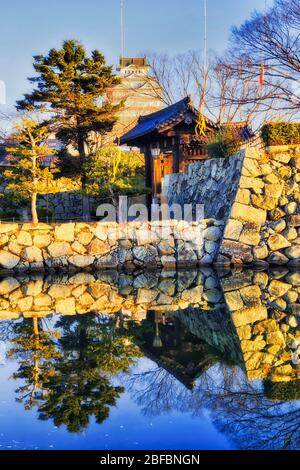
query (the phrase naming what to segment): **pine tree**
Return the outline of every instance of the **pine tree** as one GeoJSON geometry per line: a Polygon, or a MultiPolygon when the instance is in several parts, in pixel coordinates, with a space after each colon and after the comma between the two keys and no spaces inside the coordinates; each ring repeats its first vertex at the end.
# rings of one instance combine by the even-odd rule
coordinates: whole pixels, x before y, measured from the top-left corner
{"type": "MultiPolygon", "coordinates": [[[[12,141],[16,144],[11,148],[6,149],[12,155],[10,167],[4,171],[4,176],[8,181],[6,188],[14,193],[27,199],[31,199],[31,214],[33,223],[38,223],[37,204],[37,198],[38,194],[44,194],[55,193],[61,191],[61,181],[53,179],[58,170],[54,165],[47,167],[44,166],[44,158],[52,155],[56,152],[48,146],[47,140],[51,135],[48,125],[40,124],[35,120],[26,117],[21,119],[20,123],[16,125],[15,133],[11,135],[12,141]]],[[[68,180],[64,177],[63,183],[67,184],[68,180]]]]}
{"type": "Polygon", "coordinates": [[[89,58],[85,49],[78,41],[68,40],[63,43],[62,49],[51,49],[47,56],[39,55],[34,57],[34,66],[37,76],[29,79],[35,86],[33,92],[25,95],[23,100],[17,102],[17,109],[22,110],[45,108],[53,113],[51,119],[57,126],[57,137],[68,146],[70,145],[77,150],[82,161],[86,159],[86,151],[93,131],[103,135],[112,130],[113,126],[117,120],[117,114],[123,105],[112,105],[108,100],[103,99],[110,88],[120,82],[119,78],[113,74],[112,67],[107,65],[104,56],[97,50],[93,51],[89,58]]]}

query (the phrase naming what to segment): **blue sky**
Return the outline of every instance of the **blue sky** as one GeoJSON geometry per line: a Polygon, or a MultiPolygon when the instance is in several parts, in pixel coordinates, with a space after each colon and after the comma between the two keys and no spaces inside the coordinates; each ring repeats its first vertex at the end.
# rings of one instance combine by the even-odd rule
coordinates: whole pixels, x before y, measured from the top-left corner
{"type": "MultiPolygon", "coordinates": [[[[0,80],[5,81],[7,90],[7,103],[10,108],[29,88],[26,78],[32,75],[32,55],[47,52],[52,47],[59,47],[64,39],[72,38],[81,40],[88,50],[99,48],[105,55],[109,63],[116,63],[120,53],[119,0],[54,0],[45,2],[40,0],[1,0],[0,57],[0,80]]],[[[202,0],[125,0],[126,54],[134,56],[142,51],[151,50],[158,52],[167,52],[171,54],[201,48],[203,43],[203,11],[202,0]]],[[[266,0],[208,0],[208,11],[209,15],[208,28],[209,48],[222,51],[226,46],[232,24],[241,24],[254,9],[264,9],[266,0]]],[[[0,105],[0,111],[4,111],[4,107],[0,105]]],[[[271,5],[272,0],[266,2],[271,5]]]]}

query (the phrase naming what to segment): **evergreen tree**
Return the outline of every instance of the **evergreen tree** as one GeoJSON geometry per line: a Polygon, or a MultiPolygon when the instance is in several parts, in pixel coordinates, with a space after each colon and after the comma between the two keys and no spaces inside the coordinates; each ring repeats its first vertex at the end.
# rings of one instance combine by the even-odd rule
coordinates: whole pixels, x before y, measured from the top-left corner
{"type": "Polygon", "coordinates": [[[55,372],[54,362],[59,358],[59,352],[55,349],[55,344],[58,337],[58,332],[50,330],[44,330],[42,326],[42,321],[35,316],[31,319],[24,319],[21,321],[13,323],[13,336],[11,340],[11,347],[7,353],[7,357],[17,359],[19,363],[18,371],[13,374],[13,378],[17,380],[24,379],[24,384],[19,386],[16,392],[18,396],[17,401],[23,403],[26,409],[30,409],[34,406],[39,405],[45,398],[46,390],[46,385],[55,372]]]}
{"type": "Polygon", "coordinates": [[[88,426],[91,416],[95,416],[96,422],[101,424],[109,415],[110,407],[115,405],[124,388],[110,385],[110,376],[121,371],[125,372],[134,363],[134,359],[140,355],[140,351],[133,343],[130,338],[123,337],[116,327],[114,321],[109,318],[103,319],[100,315],[90,314],[85,316],[67,317],[62,317],[56,326],[62,333],[59,343],[59,348],[61,355],[55,365],[55,373],[47,383],[47,392],[45,401],[39,406],[40,418],[45,420],[51,418],[56,426],[66,425],[69,432],[80,432],[88,426]]]}
{"type": "Polygon", "coordinates": [[[61,191],[61,183],[67,184],[68,179],[58,180],[54,180],[54,175],[58,171],[54,164],[48,167],[44,166],[44,158],[52,155],[56,152],[48,146],[47,140],[51,135],[48,125],[40,124],[35,120],[24,117],[16,127],[15,132],[12,136],[15,146],[6,149],[12,156],[11,165],[8,169],[4,171],[4,176],[8,180],[7,189],[13,191],[15,196],[27,198],[31,199],[31,207],[32,223],[38,223],[37,204],[37,198],[38,194],[44,194],[55,193],[61,191]]]}
{"type": "Polygon", "coordinates": [[[24,110],[41,108],[49,110],[52,114],[51,121],[57,124],[57,135],[66,145],[70,145],[77,150],[82,161],[87,157],[86,152],[92,132],[103,134],[111,131],[117,119],[117,113],[123,105],[112,105],[108,100],[103,99],[110,88],[119,83],[119,78],[113,74],[112,67],[107,65],[104,56],[97,50],[93,51],[89,58],[85,49],[78,41],[68,40],[63,43],[62,49],[51,49],[47,56],[39,55],[34,57],[34,66],[37,76],[29,79],[35,86],[31,94],[26,94],[23,99],[17,103],[17,109],[24,110]]]}

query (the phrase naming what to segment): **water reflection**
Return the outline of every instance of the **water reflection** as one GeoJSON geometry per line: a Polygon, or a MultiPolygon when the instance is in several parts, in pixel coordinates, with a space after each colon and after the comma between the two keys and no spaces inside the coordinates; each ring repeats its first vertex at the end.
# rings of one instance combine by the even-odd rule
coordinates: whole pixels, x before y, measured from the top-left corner
{"type": "Polygon", "coordinates": [[[196,417],[209,410],[213,424],[239,448],[298,448],[300,444],[299,420],[300,376],[299,359],[300,347],[299,314],[300,273],[281,271],[265,272],[241,271],[217,273],[210,269],[182,272],[142,272],[131,275],[120,273],[82,273],[70,276],[8,278],[0,280],[0,339],[5,342],[7,359],[17,361],[17,369],[12,377],[21,384],[15,391],[17,400],[27,409],[36,409],[41,420],[52,420],[57,427],[64,425],[69,432],[77,433],[87,428],[92,418],[99,424],[108,419],[111,411],[125,391],[131,395],[143,413],[152,416],[176,410],[196,417]],[[151,366],[140,370],[138,366],[141,357],[149,358],[151,366]]]}

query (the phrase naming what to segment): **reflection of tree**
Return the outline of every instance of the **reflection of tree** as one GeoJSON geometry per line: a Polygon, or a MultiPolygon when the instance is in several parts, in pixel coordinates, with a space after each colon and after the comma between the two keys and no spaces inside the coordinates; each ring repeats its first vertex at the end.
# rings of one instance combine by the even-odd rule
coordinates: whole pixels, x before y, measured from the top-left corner
{"type": "MultiPolygon", "coordinates": [[[[294,449],[300,447],[300,414],[299,403],[295,402],[273,401],[265,395],[265,389],[257,382],[249,382],[242,371],[236,367],[232,368],[220,365],[215,365],[199,377],[193,391],[188,390],[166,371],[160,368],[144,371],[129,378],[129,387],[133,397],[147,415],[156,415],[174,410],[191,414],[195,416],[201,415],[205,409],[209,410],[214,423],[218,430],[224,433],[238,448],[249,449],[294,449]]],[[[293,395],[290,397],[285,393],[284,397],[286,401],[296,396],[292,386],[293,395]]],[[[284,392],[288,389],[285,385],[284,392]]]]}
{"type": "MultiPolygon", "coordinates": [[[[229,437],[238,447],[246,449],[295,449],[300,447],[300,412],[299,403],[295,402],[273,401],[266,397],[263,388],[256,383],[250,383],[245,379],[239,383],[239,388],[219,388],[215,392],[206,394],[206,406],[213,410],[213,416],[216,427],[222,432],[226,433],[229,437]]],[[[286,395],[285,400],[290,399],[286,395]]]]}
{"type": "Polygon", "coordinates": [[[174,397],[178,404],[183,396],[178,397],[179,390],[184,393],[186,389],[170,374],[166,370],[161,367],[154,367],[156,368],[136,374],[134,374],[127,379],[128,388],[136,402],[142,409],[144,415],[153,416],[171,411],[174,407],[174,397]]]}
{"type": "Polygon", "coordinates": [[[58,359],[59,355],[55,348],[55,340],[57,336],[55,332],[43,328],[42,321],[35,316],[31,319],[25,319],[20,322],[13,323],[13,336],[11,340],[12,347],[7,353],[7,357],[18,359],[19,363],[19,367],[17,372],[13,374],[13,379],[24,379],[25,385],[20,386],[16,391],[18,395],[18,401],[23,402],[27,410],[40,402],[45,396],[46,385],[54,374],[54,361],[58,359]]]}
{"type": "Polygon", "coordinates": [[[78,432],[87,427],[91,416],[95,416],[97,422],[102,423],[109,415],[109,407],[115,405],[117,399],[123,391],[124,387],[115,387],[110,384],[109,374],[114,374],[121,371],[125,372],[134,361],[134,357],[140,353],[133,345],[129,338],[120,336],[112,320],[94,315],[77,317],[62,317],[56,326],[62,330],[62,336],[59,341],[59,346],[61,353],[59,360],[55,363],[55,374],[47,385],[47,398],[39,409],[41,419],[52,418],[57,426],[65,424],[70,432],[78,432]]]}
{"type": "Polygon", "coordinates": [[[10,341],[14,335],[14,329],[15,321],[9,320],[5,321],[1,321],[0,324],[0,341],[3,342],[10,341]]]}

